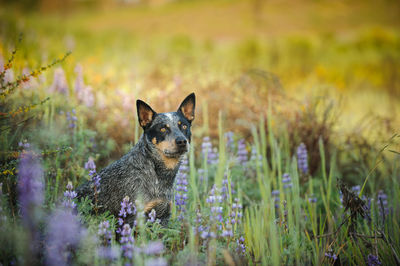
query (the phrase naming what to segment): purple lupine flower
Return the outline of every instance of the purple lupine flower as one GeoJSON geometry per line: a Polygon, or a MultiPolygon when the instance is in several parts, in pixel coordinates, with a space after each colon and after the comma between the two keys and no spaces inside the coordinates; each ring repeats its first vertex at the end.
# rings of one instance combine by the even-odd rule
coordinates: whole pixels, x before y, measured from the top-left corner
{"type": "Polygon", "coordinates": [[[64,198],[63,205],[68,209],[74,210],[76,206],[76,204],[73,199],[77,197],[77,193],[73,190],[73,186],[71,182],[68,182],[67,187],[66,185],[66,190],[64,193],[64,198]]]}
{"type": "Polygon", "coordinates": [[[90,86],[85,85],[83,79],[83,75],[82,66],[78,64],[75,68],[75,72],[77,75],[75,82],[75,92],[77,97],[79,101],[83,103],[88,107],[92,107],[94,104],[95,99],[94,96],[93,92],[93,88],[90,86]]]}
{"type": "Polygon", "coordinates": [[[298,146],[297,151],[298,168],[300,169],[300,170],[302,174],[308,174],[308,155],[306,147],[304,143],[302,143],[298,146]]]}
{"type": "Polygon", "coordinates": [[[183,220],[185,211],[186,202],[188,198],[187,194],[188,190],[187,186],[188,186],[187,176],[188,174],[188,161],[186,155],[183,159],[180,167],[176,177],[176,186],[175,201],[179,214],[178,218],[179,220],[183,220]]]}
{"type": "Polygon", "coordinates": [[[152,241],[154,242],[149,242],[143,250],[143,253],[149,255],[156,255],[161,254],[164,250],[164,246],[162,242],[160,241],[152,241]]]}
{"type": "Polygon", "coordinates": [[[243,236],[242,236],[236,240],[237,246],[236,251],[242,256],[244,256],[246,253],[246,249],[245,240],[243,236]]]}
{"type": "Polygon", "coordinates": [[[100,192],[100,185],[101,177],[97,174],[96,170],[96,166],[94,162],[93,158],[89,157],[88,161],[85,163],[84,168],[89,171],[90,180],[92,184],[91,185],[94,191],[95,197],[96,199],[97,197],[97,196],[100,192]]]}
{"type": "Polygon", "coordinates": [[[233,224],[237,223],[241,223],[241,219],[243,215],[242,212],[242,208],[243,208],[242,204],[239,203],[239,199],[237,198],[235,198],[233,203],[232,204],[232,211],[230,215],[231,219],[231,223],[233,224]]]}
{"type": "Polygon", "coordinates": [[[257,150],[256,146],[252,146],[251,151],[250,162],[253,162],[253,165],[258,165],[260,168],[262,165],[262,160],[263,158],[261,154],[259,155],[257,155],[257,150]]]}
{"type": "Polygon", "coordinates": [[[203,157],[207,155],[207,163],[210,164],[218,164],[218,154],[216,149],[212,147],[212,145],[211,141],[209,137],[205,137],[203,138],[202,147],[202,153],[203,157]]]}
{"type": "Polygon", "coordinates": [[[156,213],[155,209],[152,209],[149,214],[149,216],[148,214],[149,218],[148,220],[150,223],[154,223],[156,220],[156,213]]]}
{"type": "Polygon", "coordinates": [[[221,222],[223,221],[223,217],[222,215],[223,211],[223,207],[219,206],[218,207],[218,203],[222,203],[223,201],[223,199],[221,195],[216,195],[217,189],[215,185],[215,183],[210,191],[210,195],[206,200],[206,202],[210,203],[211,207],[210,206],[211,213],[211,215],[210,219],[213,220],[221,222]]]}
{"type": "Polygon", "coordinates": [[[21,213],[23,224],[31,229],[33,229],[38,221],[40,220],[41,210],[41,206],[43,205],[44,197],[43,193],[44,191],[43,172],[38,156],[31,151],[27,151],[21,155],[20,159],[18,175],[18,190],[21,213]]]}
{"type": "Polygon", "coordinates": [[[275,204],[275,208],[279,208],[280,196],[280,191],[278,190],[273,190],[271,193],[272,196],[274,200],[275,204]]]}
{"type": "Polygon", "coordinates": [[[120,235],[121,233],[120,243],[121,245],[122,257],[126,259],[131,260],[133,256],[133,249],[134,239],[132,236],[132,232],[131,228],[129,224],[124,224],[123,226],[120,235]]]}
{"type": "Polygon", "coordinates": [[[25,140],[26,141],[20,141],[18,144],[18,146],[25,150],[29,149],[30,147],[30,143],[25,140]]]}
{"type": "Polygon", "coordinates": [[[311,195],[310,196],[308,199],[309,202],[312,203],[316,203],[317,201],[317,199],[313,194],[311,195]]]}
{"type": "Polygon", "coordinates": [[[72,109],[71,112],[66,112],[66,118],[69,123],[68,127],[71,129],[76,128],[76,124],[77,118],[75,109],[72,109]]]}
{"type": "Polygon", "coordinates": [[[221,194],[223,199],[225,200],[228,199],[229,195],[228,184],[228,180],[225,174],[224,178],[225,177],[222,182],[221,194]]]}
{"type": "Polygon", "coordinates": [[[120,234],[122,230],[122,226],[123,226],[125,222],[124,219],[129,215],[135,215],[136,213],[136,208],[130,200],[128,196],[125,196],[122,201],[121,204],[121,208],[119,214],[118,223],[120,227],[115,231],[120,234]]]}
{"type": "Polygon", "coordinates": [[[100,258],[105,259],[110,261],[118,259],[120,255],[119,252],[119,248],[118,250],[117,246],[99,246],[97,250],[97,254],[100,258]]]}
{"type": "Polygon", "coordinates": [[[334,262],[337,258],[337,255],[330,251],[331,252],[327,252],[325,253],[325,257],[326,257],[333,260],[334,262]]]}
{"type": "Polygon", "coordinates": [[[228,218],[225,224],[225,229],[224,227],[221,233],[221,237],[229,237],[227,238],[232,237],[234,236],[232,228],[232,225],[229,219],[228,218]]]}
{"type": "Polygon", "coordinates": [[[374,254],[369,254],[367,258],[367,265],[370,266],[377,266],[382,264],[379,260],[378,256],[372,255],[374,254]]]}
{"type": "Polygon", "coordinates": [[[234,140],[234,133],[231,131],[229,131],[224,134],[226,141],[226,143],[227,151],[232,153],[233,152],[235,147],[234,140]]]}
{"type": "Polygon", "coordinates": [[[88,161],[85,163],[84,168],[87,170],[96,170],[96,166],[92,157],[89,157],[88,161]]]}
{"type": "Polygon", "coordinates": [[[152,258],[145,261],[145,266],[166,266],[168,265],[167,261],[163,258],[159,257],[161,258],[152,258]]]}
{"type": "Polygon", "coordinates": [[[47,228],[48,229],[46,237],[46,265],[71,265],[73,254],[79,249],[82,239],[87,235],[85,230],[80,223],[76,215],[69,211],[57,209],[50,216],[47,228]]]}
{"type": "Polygon", "coordinates": [[[357,196],[359,194],[361,189],[360,185],[355,185],[357,186],[352,186],[351,189],[357,196]]]}
{"type": "Polygon", "coordinates": [[[237,157],[239,164],[243,164],[243,165],[247,163],[248,159],[248,152],[246,148],[245,140],[244,139],[240,139],[238,142],[238,148],[237,157]]]}
{"type": "Polygon", "coordinates": [[[204,232],[203,230],[200,236],[202,239],[215,238],[216,238],[216,234],[214,232],[210,231],[210,228],[208,227],[204,229],[204,232]]]}
{"type": "Polygon", "coordinates": [[[293,185],[291,181],[291,178],[289,174],[288,173],[284,173],[282,178],[283,188],[288,189],[286,188],[291,188],[293,185]]]}
{"type": "Polygon", "coordinates": [[[110,229],[110,224],[108,220],[104,221],[99,224],[98,235],[101,240],[103,245],[107,247],[110,243],[111,244],[112,237],[112,233],[110,229]]]}
{"type": "Polygon", "coordinates": [[[205,174],[205,170],[201,168],[198,169],[198,173],[199,181],[202,182],[203,182],[206,176],[205,174]]]}
{"type": "Polygon", "coordinates": [[[49,87],[49,91],[52,92],[56,92],[60,93],[64,95],[68,95],[69,87],[68,89],[68,84],[66,79],[64,70],[60,67],[58,67],[54,72],[54,76],[52,85],[49,87]]]}

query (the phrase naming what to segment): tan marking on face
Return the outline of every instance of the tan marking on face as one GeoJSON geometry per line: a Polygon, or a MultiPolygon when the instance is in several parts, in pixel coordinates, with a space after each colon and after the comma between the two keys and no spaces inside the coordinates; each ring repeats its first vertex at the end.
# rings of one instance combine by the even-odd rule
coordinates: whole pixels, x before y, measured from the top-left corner
{"type": "Polygon", "coordinates": [[[152,140],[152,142],[155,146],[157,142],[156,137],[155,136],[152,140]]]}
{"type": "Polygon", "coordinates": [[[167,126],[165,127],[170,128],[170,125],[168,124],[165,125],[167,126]]]}
{"type": "Polygon", "coordinates": [[[181,111],[186,118],[190,121],[192,121],[194,118],[194,105],[191,101],[190,103],[188,103],[181,107],[181,111]]]}
{"type": "Polygon", "coordinates": [[[140,118],[140,125],[143,127],[150,123],[152,120],[153,116],[153,112],[151,110],[145,109],[143,110],[141,110],[139,114],[140,118]]]}
{"type": "Polygon", "coordinates": [[[154,210],[156,206],[162,204],[164,201],[161,199],[157,199],[153,200],[147,203],[146,204],[144,208],[144,212],[146,213],[150,213],[153,208],[154,210]]]}
{"type": "Polygon", "coordinates": [[[165,140],[157,144],[155,144],[163,162],[168,169],[174,169],[177,165],[179,161],[179,158],[171,158],[166,156],[163,151],[165,150],[169,150],[172,151],[176,149],[175,145],[173,142],[165,140]]]}

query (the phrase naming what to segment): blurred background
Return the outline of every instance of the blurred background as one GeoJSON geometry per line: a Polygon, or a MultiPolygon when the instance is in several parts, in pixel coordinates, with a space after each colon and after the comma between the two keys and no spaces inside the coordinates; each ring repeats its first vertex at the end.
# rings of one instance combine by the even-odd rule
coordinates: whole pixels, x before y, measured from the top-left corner
{"type": "Polygon", "coordinates": [[[2,0],[0,11],[0,55],[3,62],[9,58],[21,32],[23,37],[13,68],[7,75],[11,79],[60,58],[68,51],[73,52],[63,63],[39,76],[14,97],[38,97],[50,94],[52,107],[57,114],[75,109],[79,121],[88,125],[112,152],[110,157],[117,157],[128,149],[127,144],[137,139],[135,100],[139,98],[148,102],[158,112],[173,111],[188,93],[195,92],[198,100],[194,138],[209,135],[216,138],[218,131],[218,112],[224,119],[224,129],[234,131],[247,138],[251,138],[251,126],[258,123],[260,116],[266,117],[269,111],[272,115],[272,126],[288,135],[294,148],[302,141],[312,150],[318,150],[318,139],[323,138],[324,144],[342,147],[347,143],[359,143],[366,153],[374,144],[384,142],[399,128],[400,94],[400,4],[394,0],[374,1],[366,0],[340,1],[308,0],[287,1],[283,0],[58,0],[2,0]]]}

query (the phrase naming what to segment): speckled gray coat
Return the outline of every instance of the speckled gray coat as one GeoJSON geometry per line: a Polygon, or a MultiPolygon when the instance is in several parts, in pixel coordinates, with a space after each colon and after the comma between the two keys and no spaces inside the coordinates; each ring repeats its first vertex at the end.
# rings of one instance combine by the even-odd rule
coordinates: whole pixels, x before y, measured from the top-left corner
{"type": "MultiPolygon", "coordinates": [[[[121,206],[121,202],[125,196],[129,196],[131,201],[139,200],[143,201],[145,213],[149,213],[153,208],[156,212],[156,216],[163,225],[167,225],[170,214],[170,208],[173,198],[173,184],[183,156],[188,151],[191,135],[190,131],[191,123],[194,119],[195,97],[192,93],[182,103],[177,112],[165,113],[158,114],[142,101],[138,100],[137,104],[139,121],[144,130],[143,134],[137,144],[125,155],[99,172],[100,178],[100,191],[96,197],[100,212],[108,211],[117,217],[121,206]]],[[[87,196],[94,202],[94,194],[91,182],[87,181],[77,189],[78,199],[87,196]]],[[[127,222],[133,223],[135,216],[127,217],[127,222]]]]}

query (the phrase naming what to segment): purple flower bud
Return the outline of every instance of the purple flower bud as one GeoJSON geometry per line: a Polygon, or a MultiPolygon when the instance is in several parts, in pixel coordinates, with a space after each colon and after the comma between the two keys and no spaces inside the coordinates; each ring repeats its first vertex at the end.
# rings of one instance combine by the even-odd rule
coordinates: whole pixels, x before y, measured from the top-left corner
{"type": "Polygon", "coordinates": [[[71,182],[68,182],[67,186],[66,187],[67,190],[64,193],[64,199],[63,203],[64,207],[72,209],[72,210],[75,209],[76,205],[75,201],[74,203],[74,198],[78,197],[77,196],[77,194],[74,190],[73,192],[73,186],[71,182]]]}
{"type": "Polygon", "coordinates": [[[44,189],[43,175],[43,171],[41,165],[37,156],[31,151],[21,154],[19,166],[18,179],[18,189],[19,199],[21,211],[22,221],[24,225],[33,230],[35,226],[40,219],[41,213],[41,206],[43,205],[44,197],[43,193],[44,189]]]}
{"type": "Polygon", "coordinates": [[[298,146],[297,151],[298,168],[300,169],[300,170],[302,174],[308,174],[308,156],[306,147],[304,143],[302,143],[298,146]]]}
{"type": "Polygon", "coordinates": [[[85,164],[84,168],[87,170],[96,170],[96,166],[92,157],[89,157],[88,161],[85,164]]]}
{"type": "Polygon", "coordinates": [[[48,232],[46,237],[47,241],[46,250],[46,265],[71,265],[72,263],[71,258],[73,257],[71,255],[79,249],[81,241],[86,235],[86,230],[82,227],[77,218],[72,212],[63,210],[56,210],[51,216],[48,223],[48,232]]]}
{"type": "Polygon", "coordinates": [[[143,250],[145,254],[150,255],[156,255],[161,254],[164,250],[164,246],[162,242],[160,241],[156,241],[152,242],[149,242],[144,250],[143,250]]]}
{"type": "Polygon", "coordinates": [[[375,266],[383,264],[379,261],[379,260],[378,256],[372,255],[374,254],[369,254],[367,258],[367,265],[370,266],[375,266]]]}
{"type": "Polygon", "coordinates": [[[237,157],[239,164],[243,164],[243,165],[247,163],[248,159],[248,152],[246,148],[245,140],[244,139],[240,139],[238,142],[238,148],[237,157]]]}

